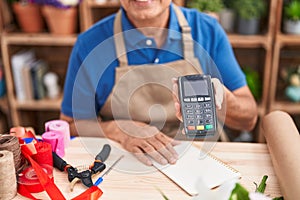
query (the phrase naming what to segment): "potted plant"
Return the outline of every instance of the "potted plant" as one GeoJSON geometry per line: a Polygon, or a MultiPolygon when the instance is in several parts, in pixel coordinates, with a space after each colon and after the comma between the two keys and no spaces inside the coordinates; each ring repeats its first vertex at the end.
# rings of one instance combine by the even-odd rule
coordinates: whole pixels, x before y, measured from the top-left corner
{"type": "Polygon", "coordinates": [[[246,80],[250,90],[257,102],[258,101],[261,99],[262,91],[262,85],[261,78],[259,72],[252,68],[248,66],[244,66],[242,69],[246,77],[246,80]]]}
{"type": "Polygon", "coordinates": [[[284,32],[292,34],[300,34],[300,1],[292,0],[290,0],[284,7],[284,32]]]}
{"type": "Polygon", "coordinates": [[[67,35],[76,33],[77,29],[78,19],[78,5],[80,4],[81,0],[34,0],[36,1],[40,4],[42,5],[42,13],[45,18],[49,31],[54,34],[61,35],[67,35]]]}
{"type": "Polygon", "coordinates": [[[197,9],[201,12],[204,12],[214,17],[218,20],[219,20],[219,13],[224,6],[222,0],[191,0],[187,2],[187,5],[188,7],[197,9]]]}
{"type": "Polygon", "coordinates": [[[12,6],[13,11],[16,17],[17,22],[23,32],[31,33],[35,33],[40,32],[44,29],[44,23],[43,18],[41,14],[40,8],[38,4],[36,4],[35,0],[9,0],[12,6]]]}
{"type": "Polygon", "coordinates": [[[259,24],[261,17],[263,17],[266,12],[266,5],[264,0],[236,0],[234,3],[234,7],[237,13],[238,20],[237,21],[237,31],[238,33],[247,35],[256,34],[259,32],[259,24]]]}
{"type": "Polygon", "coordinates": [[[233,7],[234,0],[223,0],[224,6],[224,7],[220,12],[220,23],[222,27],[223,27],[226,32],[230,32],[229,33],[234,31],[234,27],[236,15],[234,10],[233,7]]]}

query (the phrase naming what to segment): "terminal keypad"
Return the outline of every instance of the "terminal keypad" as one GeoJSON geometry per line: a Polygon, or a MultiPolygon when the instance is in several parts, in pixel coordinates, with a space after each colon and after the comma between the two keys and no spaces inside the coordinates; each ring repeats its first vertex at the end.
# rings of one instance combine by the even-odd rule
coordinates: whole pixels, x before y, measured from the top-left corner
{"type": "Polygon", "coordinates": [[[211,102],[211,98],[209,97],[195,97],[191,98],[184,98],[185,106],[184,104],[184,109],[183,109],[188,120],[187,121],[187,129],[190,130],[203,131],[213,129],[213,122],[212,118],[213,114],[211,102]]]}

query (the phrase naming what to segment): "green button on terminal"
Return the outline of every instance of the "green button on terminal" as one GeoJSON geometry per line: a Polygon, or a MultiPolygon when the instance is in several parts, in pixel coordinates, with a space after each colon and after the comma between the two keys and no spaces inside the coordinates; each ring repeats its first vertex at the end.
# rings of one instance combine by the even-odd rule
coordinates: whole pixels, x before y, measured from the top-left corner
{"type": "Polygon", "coordinates": [[[205,129],[208,130],[213,129],[213,125],[211,124],[207,124],[206,126],[205,124],[205,129]]]}

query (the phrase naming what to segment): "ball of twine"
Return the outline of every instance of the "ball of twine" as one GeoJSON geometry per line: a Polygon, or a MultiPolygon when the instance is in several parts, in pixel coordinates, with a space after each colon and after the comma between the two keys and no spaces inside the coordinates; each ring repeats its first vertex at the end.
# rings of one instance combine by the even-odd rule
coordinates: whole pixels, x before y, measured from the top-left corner
{"type": "Polygon", "coordinates": [[[0,186],[1,184],[0,191],[0,199],[10,199],[14,198],[17,192],[17,186],[15,170],[14,159],[13,153],[10,151],[4,150],[0,150],[0,186]]]}
{"type": "Polygon", "coordinates": [[[17,137],[9,135],[0,135],[0,150],[7,150],[12,152],[13,154],[15,170],[16,170],[16,173],[20,172],[23,168],[25,164],[25,160],[21,154],[21,151],[19,142],[17,137]]]}

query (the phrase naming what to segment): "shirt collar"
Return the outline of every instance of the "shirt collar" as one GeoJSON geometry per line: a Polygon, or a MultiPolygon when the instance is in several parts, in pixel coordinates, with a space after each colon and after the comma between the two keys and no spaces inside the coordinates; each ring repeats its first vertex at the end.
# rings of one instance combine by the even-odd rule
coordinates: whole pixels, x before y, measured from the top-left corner
{"type": "MultiPolygon", "coordinates": [[[[140,32],[136,30],[134,30],[135,28],[126,15],[125,11],[122,7],[122,28],[123,32],[125,35],[124,37],[126,41],[130,44],[136,45],[142,41],[143,41],[148,37],[146,37],[140,32]]],[[[175,40],[182,40],[181,29],[178,22],[176,14],[173,8],[173,3],[171,3],[170,6],[170,15],[168,29],[172,31],[169,31],[168,34],[168,39],[175,40]]]]}

